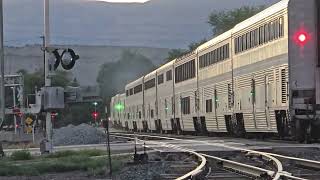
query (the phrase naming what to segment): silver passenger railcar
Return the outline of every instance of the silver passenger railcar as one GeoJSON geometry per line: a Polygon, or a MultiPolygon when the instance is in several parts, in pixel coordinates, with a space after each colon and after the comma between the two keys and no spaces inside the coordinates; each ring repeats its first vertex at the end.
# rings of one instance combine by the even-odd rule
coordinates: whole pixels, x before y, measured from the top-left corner
{"type": "MultiPolygon", "coordinates": [[[[302,141],[319,138],[320,134],[317,130],[320,126],[320,45],[320,2],[316,0],[283,0],[254,16],[238,24],[229,31],[222,34],[202,45],[196,50],[170,62],[144,77],[142,105],[144,110],[143,117],[146,121],[143,129],[162,131],[162,130],[171,131],[175,133],[188,132],[204,133],[211,132],[226,132],[238,136],[243,136],[249,133],[272,134],[276,133],[281,137],[290,136],[302,141]],[[172,84],[164,80],[167,69],[172,69],[172,84]],[[171,111],[170,126],[168,122],[168,117],[169,108],[171,111]]],[[[127,98],[133,106],[141,105],[141,101],[127,98]]]]}

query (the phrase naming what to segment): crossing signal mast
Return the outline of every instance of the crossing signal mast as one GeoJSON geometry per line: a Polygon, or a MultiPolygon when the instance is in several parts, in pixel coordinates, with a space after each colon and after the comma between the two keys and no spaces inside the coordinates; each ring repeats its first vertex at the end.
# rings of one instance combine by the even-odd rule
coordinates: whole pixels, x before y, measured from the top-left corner
{"type": "MultiPolygon", "coordinates": [[[[48,97],[44,99],[49,99],[48,103],[46,104],[48,108],[43,110],[47,111],[46,112],[46,139],[44,152],[49,152],[49,153],[53,151],[52,136],[52,120],[56,117],[51,113],[53,109],[54,110],[64,107],[64,101],[62,105],[60,101],[62,99],[63,95],[61,88],[55,87],[51,87],[51,77],[55,72],[61,63],[62,68],[66,70],[71,70],[75,66],[76,62],[80,57],[75,53],[73,49],[68,48],[64,49],[52,47],[50,45],[50,35],[49,0],[44,0],[44,48],[45,56],[44,54],[45,74],[45,93],[48,97]],[[58,97],[58,92],[60,92],[58,97]],[[53,97],[56,95],[57,97],[53,97]],[[57,93],[51,93],[55,92],[57,93]]],[[[0,46],[1,49],[1,43],[0,46]]]]}

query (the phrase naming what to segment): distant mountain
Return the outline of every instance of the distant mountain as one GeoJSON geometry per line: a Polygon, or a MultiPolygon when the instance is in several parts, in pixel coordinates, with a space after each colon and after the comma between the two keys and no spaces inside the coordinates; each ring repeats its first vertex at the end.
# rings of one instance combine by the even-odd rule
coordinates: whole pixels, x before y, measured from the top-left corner
{"type": "MultiPolygon", "coordinates": [[[[155,66],[159,66],[164,60],[167,56],[169,49],[161,48],[130,47],[103,46],[67,46],[74,49],[80,56],[80,60],[76,64],[75,68],[71,71],[80,83],[82,86],[89,85],[96,85],[96,79],[101,66],[105,63],[119,60],[124,50],[128,50],[139,53],[145,56],[152,61],[155,66]]],[[[25,69],[29,72],[33,72],[42,68],[43,68],[43,55],[40,46],[36,46],[13,47],[9,47],[5,49],[5,74],[13,74],[21,69],[25,69]]]]}
{"type": "MultiPolygon", "coordinates": [[[[152,0],[144,4],[117,4],[101,2],[96,2],[92,0],[51,0],[51,23],[52,43],[57,44],[98,45],[158,47],[173,48],[185,48],[190,42],[199,40],[205,37],[209,37],[211,33],[207,20],[209,13],[215,10],[229,9],[246,5],[251,5],[253,6],[273,3],[279,0],[152,0]]],[[[28,44],[41,43],[40,37],[43,31],[43,0],[4,0],[5,17],[5,35],[6,45],[16,46],[28,44]]]]}

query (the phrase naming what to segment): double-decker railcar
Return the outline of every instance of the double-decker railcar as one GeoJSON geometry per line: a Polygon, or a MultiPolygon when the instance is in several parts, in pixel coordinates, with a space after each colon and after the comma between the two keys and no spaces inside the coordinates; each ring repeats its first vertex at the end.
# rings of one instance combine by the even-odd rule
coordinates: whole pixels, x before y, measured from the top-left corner
{"type": "Polygon", "coordinates": [[[158,124],[154,122],[158,119],[157,96],[157,87],[158,89],[157,82],[157,72],[156,70],[152,72],[143,77],[144,79],[144,99],[143,97],[144,105],[144,113],[145,111],[144,117],[145,121],[144,126],[144,130],[147,131],[151,131],[151,132],[156,130],[156,124],[158,124]]]}
{"type": "Polygon", "coordinates": [[[196,72],[197,66],[196,67],[197,58],[196,53],[197,52],[193,51],[175,60],[174,65],[174,87],[175,115],[175,119],[172,120],[173,131],[180,133],[182,132],[180,131],[189,132],[195,131],[194,121],[194,117],[197,117],[197,109],[199,102],[198,103],[197,80],[196,72]]]}
{"type": "Polygon", "coordinates": [[[200,46],[197,51],[198,61],[198,89],[200,97],[200,105],[198,122],[194,124],[199,126],[195,129],[200,132],[227,132],[226,118],[233,114],[232,98],[231,100],[230,96],[232,93],[232,58],[230,48],[232,44],[231,41],[231,31],[228,31],[206,43],[200,46]]]}
{"type": "Polygon", "coordinates": [[[127,121],[126,122],[125,113],[125,103],[126,99],[125,98],[125,94],[118,94],[111,98],[110,107],[110,117],[112,122],[126,128],[127,129],[129,129],[129,125],[127,121]]]}
{"type": "Polygon", "coordinates": [[[140,78],[135,81],[126,85],[125,89],[126,95],[126,104],[127,114],[126,118],[128,122],[134,131],[137,131],[143,129],[143,120],[144,120],[142,115],[143,113],[143,106],[144,108],[143,102],[144,104],[143,97],[143,78],[140,78]]]}
{"type": "Polygon", "coordinates": [[[173,129],[172,126],[173,119],[175,119],[174,112],[174,85],[173,74],[174,70],[173,67],[174,61],[172,61],[162,66],[158,69],[157,70],[157,97],[156,95],[157,100],[158,118],[155,123],[157,131],[160,132],[164,131],[165,132],[172,132],[173,129]]]}
{"type": "MultiPolygon", "coordinates": [[[[320,2],[316,0],[283,0],[252,17],[238,24],[230,30],[216,37],[199,47],[194,51],[176,59],[143,77],[142,106],[147,113],[143,113],[144,125],[142,129],[157,131],[168,130],[176,133],[189,132],[205,133],[210,132],[227,132],[234,135],[242,136],[248,133],[262,133],[277,134],[282,137],[287,136],[296,137],[297,140],[302,141],[320,137],[320,133],[316,130],[320,128],[320,27],[320,2]],[[172,83],[165,81],[164,79],[168,70],[172,68],[172,83]],[[168,122],[170,115],[169,108],[171,112],[170,124],[168,122]]],[[[132,105],[141,105],[141,101],[133,100],[127,97],[132,105]]]]}

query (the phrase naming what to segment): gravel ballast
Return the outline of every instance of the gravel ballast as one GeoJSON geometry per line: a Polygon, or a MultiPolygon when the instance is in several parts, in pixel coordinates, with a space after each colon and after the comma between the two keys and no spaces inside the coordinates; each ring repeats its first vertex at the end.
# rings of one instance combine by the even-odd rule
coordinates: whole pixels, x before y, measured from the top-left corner
{"type": "Polygon", "coordinates": [[[105,142],[105,134],[97,129],[87,124],[82,124],[77,126],[71,125],[69,125],[65,127],[59,129],[55,129],[53,132],[53,142],[55,146],[75,145],[92,144],[99,144],[105,142]]]}

